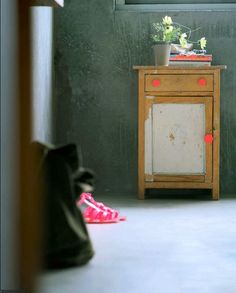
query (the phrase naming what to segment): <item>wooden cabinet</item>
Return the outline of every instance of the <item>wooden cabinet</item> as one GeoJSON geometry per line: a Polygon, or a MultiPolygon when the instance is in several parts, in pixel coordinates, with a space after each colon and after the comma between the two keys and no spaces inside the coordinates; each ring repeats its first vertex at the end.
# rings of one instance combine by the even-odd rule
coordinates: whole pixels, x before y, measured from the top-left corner
{"type": "Polygon", "coordinates": [[[138,96],[139,117],[138,132],[139,136],[138,147],[138,171],[139,199],[145,199],[145,189],[160,188],[165,188],[212,189],[212,199],[219,199],[219,161],[220,127],[220,70],[226,68],[225,66],[195,67],[186,67],[172,66],[164,67],[142,66],[134,66],[134,70],[138,70],[139,98],[138,96]]]}

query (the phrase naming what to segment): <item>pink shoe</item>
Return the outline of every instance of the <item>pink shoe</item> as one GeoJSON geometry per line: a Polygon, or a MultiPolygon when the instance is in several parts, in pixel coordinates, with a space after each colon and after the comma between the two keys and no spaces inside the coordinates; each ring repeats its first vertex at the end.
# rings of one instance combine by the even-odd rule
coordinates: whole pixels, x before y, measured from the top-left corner
{"type": "Polygon", "coordinates": [[[87,223],[112,223],[120,221],[125,221],[127,217],[120,217],[119,212],[109,207],[104,205],[103,203],[95,201],[90,193],[82,193],[78,202],[77,200],[77,205],[80,206],[84,203],[88,206],[84,211],[83,214],[85,219],[87,223]]]}

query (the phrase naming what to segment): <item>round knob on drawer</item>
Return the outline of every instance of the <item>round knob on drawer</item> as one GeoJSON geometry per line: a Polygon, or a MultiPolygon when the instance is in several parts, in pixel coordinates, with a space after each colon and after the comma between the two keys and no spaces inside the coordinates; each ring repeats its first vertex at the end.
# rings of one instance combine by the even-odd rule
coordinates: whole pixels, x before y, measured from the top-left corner
{"type": "Polygon", "coordinates": [[[213,135],[211,134],[206,134],[204,137],[205,143],[210,144],[212,144],[213,140],[213,135]]]}
{"type": "Polygon", "coordinates": [[[201,86],[205,86],[206,84],[206,79],[205,78],[201,78],[198,80],[198,84],[201,86]]]}
{"type": "Polygon", "coordinates": [[[161,83],[159,79],[155,79],[152,81],[152,85],[155,87],[161,86],[160,85],[161,83]]]}

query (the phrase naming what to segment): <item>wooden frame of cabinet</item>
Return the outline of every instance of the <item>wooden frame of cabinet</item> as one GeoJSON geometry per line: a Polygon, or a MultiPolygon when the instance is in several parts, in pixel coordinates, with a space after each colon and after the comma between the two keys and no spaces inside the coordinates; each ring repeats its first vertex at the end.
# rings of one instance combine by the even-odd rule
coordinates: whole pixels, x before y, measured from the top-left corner
{"type": "Polygon", "coordinates": [[[138,114],[139,118],[138,127],[138,195],[140,199],[145,199],[145,190],[154,188],[207,189],[211,189],[212,193],[212,198],[216,200],[219,199],[219,165],[220,135],[220,70],[226,69],[226,66],[201,66],[197,67],[163,66],[134,66],[134,70],[138,70],[139,99],[138,106],[138,114]],[[145,172],[145,156],[147,158],[145,151],[145,122],[148,118],[149,109],[154,105],[162,103],[169,104],[202,104],[205,108],[205,134],[212,135],[213,139],[212,143],[205,144],[205,170],[204,174],[158,174],[145,172]],[[158,81],[157,85],[153,84],[154,80],[158,81]]]}

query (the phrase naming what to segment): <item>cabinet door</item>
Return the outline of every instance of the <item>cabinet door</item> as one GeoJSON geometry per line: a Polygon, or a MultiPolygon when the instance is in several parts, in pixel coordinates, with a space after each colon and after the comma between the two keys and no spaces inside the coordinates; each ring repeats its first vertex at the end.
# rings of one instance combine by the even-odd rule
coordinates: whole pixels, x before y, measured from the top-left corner
{"type": "Polygon", "coordinates": [[[212,135],[212,98],[208,97],[160,97],[146,96],[146,106],[145,135],[145,181],[182,181],[211,182],[212,178],[212,145],[210,140],[209,144],[205,142],[205,135],[212,135]]]}

